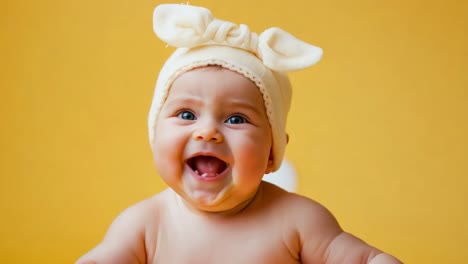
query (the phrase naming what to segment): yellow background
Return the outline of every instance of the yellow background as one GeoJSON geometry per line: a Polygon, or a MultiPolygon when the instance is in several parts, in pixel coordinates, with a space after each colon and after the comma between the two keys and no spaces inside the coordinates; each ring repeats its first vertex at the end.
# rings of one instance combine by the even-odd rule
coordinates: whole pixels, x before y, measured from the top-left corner
{"type": "MultiPolygon", "coordinates": [[[[291,75],[295,90],[288,128],[291,138],[286,157],[295,165],[299,175],[299,192],[320,202],[331,210],[345,229],[408,263],[465,263],[468,259],[468,106],[468,2],[451,0],[443,1],[376,1],[242,0],[238,1],[190,1],[194,5],[207,5],[218,18],[249,25],[253,31],[260,32],[271,26],[279,26],[302,39],[324,48],[324,59],[315,67],[291,75]]],[[[152,11],[162,1],[101,0],[27,0],[23,1],[3,0],[0,4],[0,74],[1,146],[0,183],[0,263],[71,263],[101,240],[113,218],[126,207],[163,189],[164,185],[154,168],[147,138],[146,119],[158,70],[171,51],[152,32],[152,11]]]]}

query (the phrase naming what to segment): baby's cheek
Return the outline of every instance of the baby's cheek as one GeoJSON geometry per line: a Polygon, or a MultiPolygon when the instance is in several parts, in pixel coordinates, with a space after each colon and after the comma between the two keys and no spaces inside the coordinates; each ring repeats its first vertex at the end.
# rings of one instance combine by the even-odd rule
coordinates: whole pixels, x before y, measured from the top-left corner
{"type": "Polygon", "coordinates": [[[167,175],[180,174],[183,168],[184,163],[183,158],[183,152],[184,148],[182,143],[180,139],[176,140],[173,139],[177,138],[175,133],[167,133],[159,135],[161,136],[155,140],[154,149],[153,148],[154,161],[159,173],[163,177],[167,175]]]}
{"type": "Polygon", "coordinates": [[[164,170],[164,165],[168,163],[167,162],[171,160],[170,156],[172,155],[170,148],[169,149],[166,142],[165,144],[164,138],[160,137],[156,139],[155,140],[153,147],[153,157],[155,164],[158,169],[158,171],[164,170]]]}
{"type": "Polygon", "coordinates": [[[167,153],[159,152],[154,156],[154,160],[157,172],[160,178],[168,185],[172,187],[177,183],[178,176],[175,175],[181,175],[180,161],[179,163],[175,163],[173,158],[171,158],[170,153],[167,153]]]}

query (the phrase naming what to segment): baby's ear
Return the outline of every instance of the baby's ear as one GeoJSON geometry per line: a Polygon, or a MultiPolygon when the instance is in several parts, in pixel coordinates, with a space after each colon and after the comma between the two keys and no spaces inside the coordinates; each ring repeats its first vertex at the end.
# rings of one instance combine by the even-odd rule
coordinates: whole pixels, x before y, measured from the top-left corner
{"type": "Polygon", "coordinates": [[[271,147],[270,152],[267,165],[265,172],[265,174],[271,173],[272,172],[274,163],[273,148],[272,149],[271,147]]]}

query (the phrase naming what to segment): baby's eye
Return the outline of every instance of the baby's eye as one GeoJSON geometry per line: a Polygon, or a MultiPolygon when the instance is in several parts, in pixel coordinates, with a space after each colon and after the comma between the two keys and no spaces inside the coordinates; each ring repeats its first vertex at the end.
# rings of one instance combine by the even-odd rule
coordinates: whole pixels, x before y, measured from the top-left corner
{"type": "Polygon", "coordinates": [[[192,112],[188,111],[181,111],[183,112],[179,113],[178,117],[185,120],[196,120],[196,118],[194,114],[192,112]]]}
{"type": "Polygon", "coordinates": [[[226,123],[231,124],[240,124],[245,123],[247,122],[245,118],[239,115],[234,115],[230,117],[226,120],[226,123]]]}

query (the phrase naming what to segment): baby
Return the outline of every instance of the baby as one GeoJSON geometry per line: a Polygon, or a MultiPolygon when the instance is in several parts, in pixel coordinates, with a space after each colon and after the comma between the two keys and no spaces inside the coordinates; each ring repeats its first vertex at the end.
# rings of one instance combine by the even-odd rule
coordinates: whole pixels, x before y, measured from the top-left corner
{"type": "Polygon", "coordinates": [[[264,174],[276,171],[281,164],[288,139],[285,129],[291,98],[291,88],[286,72],[307,68],[321,59],[322,49],[302,42],[279,28],[271,28],[259,35],[250,32],[247,26],[214,19],[208,9],[187,5],[169,4],[158,6],[154,13],[154,28],[157,35],[168,44],[178,48],[166,62],[159,75],[149,116],[149,135],[155,162],[159,173],[170,188],[125,210],[114,221],[102,242],[79,259],[76,263],[164,263],[215,263],[220,264],[259,263],[402,263],[393,257],[369,245],[352,235],[343,231],[329,211],[311,199],[286,191],[272,184],[262,181],[264,174]]]}

